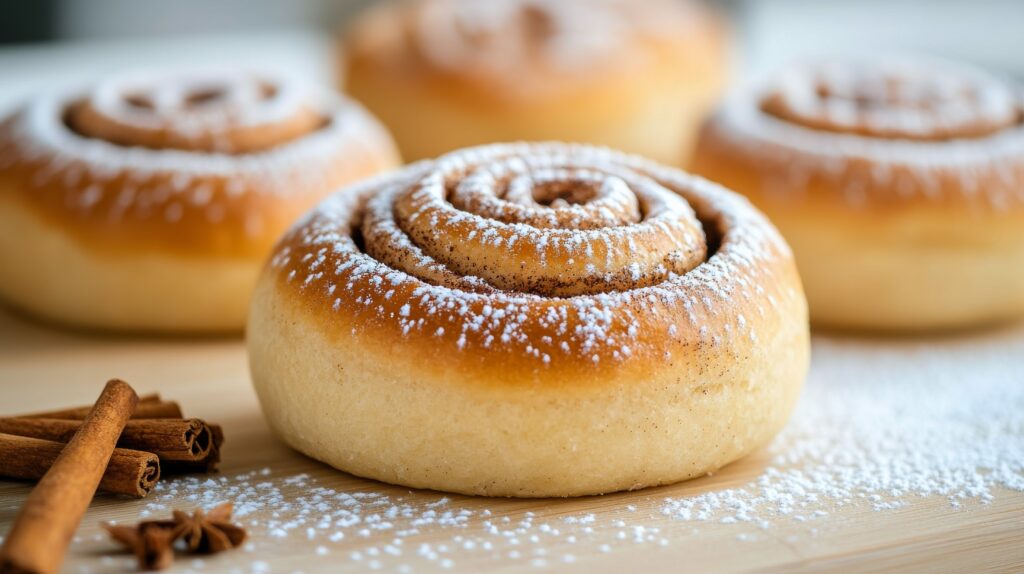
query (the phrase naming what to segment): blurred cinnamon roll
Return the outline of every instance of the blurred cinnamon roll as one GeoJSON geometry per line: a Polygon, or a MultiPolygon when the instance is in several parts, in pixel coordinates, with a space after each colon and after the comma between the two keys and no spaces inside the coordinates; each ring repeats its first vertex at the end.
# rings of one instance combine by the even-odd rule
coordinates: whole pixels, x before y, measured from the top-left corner
{"type": "Polygon", "coordinates": [[[807,308],[789,251],[772,226],[744,200],[713,184],[638,158],[599,148],[561,144],[520,144],[470,148],[363,183],[323,202],[279,243],[256,289],[248,328],[251,374],[267,419],[278,434],[294,448],[348,472],[408,486],[496,496],[571,496],[638,488],[701,476],[746,454],[768,440],[783,426],[801,389],[808,362],[807,308]]]}
{"type": "Polygon", "coordinates": [[[737,94],[706,125],[699,141],[694,171],[748,195],[775,222],[794,248],[808,295],[813,320],[821,325],[874,330],[920,330],[961,327],[997,322],[1024,315],[1024,101],[1020,87],[977,69],[951,63],[922,59],[892,58],[882,61],[832,61],[794,67],[761,88],[737,94]]]}
{"type": "Polygon", "coordinates": [[[341,49],[347,90],[386,123],[407,159],[429,158],[462,147],[498,141],[560,140],[602,144],[674,164],[688,151],[701,120],[721,91],[728,75],[727,38],[722,21],[700,6],[686,0],[491,0],[409,0],[373,6],[348,29],[341,49]]]}
{"type": "Polygon", "coordinates": [[[88,92],[41,96],[2,122],[0,132],[0,295],[15,305],[53,320],[89,327],[154,331],[238,331],[244,324],[248,297],[263,259],[275,240],[296,217],[336,187],[397,164],[396,152],[385,130],[357,105],[272,75],[203,72],[192,74],[147,74],[116,77],[88,92]]]}

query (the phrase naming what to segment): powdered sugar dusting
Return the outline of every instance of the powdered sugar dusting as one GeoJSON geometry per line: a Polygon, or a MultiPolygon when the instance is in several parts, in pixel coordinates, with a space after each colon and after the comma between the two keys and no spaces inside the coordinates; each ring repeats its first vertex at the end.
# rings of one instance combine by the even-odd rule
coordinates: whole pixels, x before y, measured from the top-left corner
{"type": "Polygon", "coordinates": [[[945,497],[952,507],[992,500],[1003,488],[1024,492],[1024,360],[1024,331],[979,336],[965,341],[922,342],[835,340],[820,338],[815,342],[809,385],[789,427],[774,441],[772,461],[755,481],[747,486],[693,497],[665,500],[661,510],[668,515],[686,519],[714,520],[726,517],[755,524],[814,515],[850,505],[868,505],[879,511],[911,505],[920,497],[945,497]]]}
{"type": "MultiPolygon", "coordinates": [[[[179,220],[184,211],[201,210],[213,224],[224,219],[227,204],[246,194],[287,195],[334,188],[341,174],[361,173],[365,164],[379,165],[381,155],[394,154],[391,140],[381,126],[357,104],[323,92],[281,75],[227,73],[215,85],[207,74],[190,83],[188,76],[163,78],[153,87],[132,75],[102,83],[93,92],[75,92],[40,96],[0,125],[0,151],[5,156],[4,169],[28,169],[30,186],[63,189],[68,207],[92,215],[104,215],[110,220],[160,217],[171,224],[179,220]],[[207,151],[167,147],[154,148],[79,134],[64,121],[69,109],[86,101],[109,118],[116,130],[148,130],[149,135],[169,133],[184,139],[228,137],[230,131],[271,127],[298,113],[310,114],[316,124],[308,133],[291,133],[285,142],[252,152],[207,151]],[[215,98],[219,104],[194,104],[194,108],[181,109],[189,98],[215,98]],[[91,183],[83,190],[78,188],[86,179],[91,183]],[[144,103],[128,103],[144,96],[144,103]]],[[[254,234],[262,228],[257,221],[247,227],[254,234]]]]}
{"type": "Polygon", "coordinates": [[[321,296],[333,285],[342,286],[329,300],[341,296],[341,308],[366,323],[392,322],[405,335],[418,332],[434,335],[457,351],[499,348],[514,349],[546,366],[552,357],[573,356],[618,361],[644,353],[663,353],[668,322],[678,324],[676,335],[712,345],[751,335],[747,326],[698,330],[704,319],[726,313],[779,312],[784,304],[802,296],[794,285],[773,275],[791,255],[774,230],[744,200],[709,183],[638,158],[599,148],[561,144],[517,144],[471,148],[359,185],[326,201],[283,241],[271,264],[281,276],[308,292],[321,296]],[[558,183],[584,188],[583,204],[539,205],[555,175],[569,178],[558,183]],[[530,199],[519,189],[511,199],[491,186],[485,195],[476,187],[484,178],[501,190],[534,185],[530,199]],[[705,232],[723,234],[717,251],[705,260],[705,232]],[[629,222],[630,202],[620,203],[626,189],[641,208],[640,221],[629,222]],[[599,225],[576,230],[565,225],[590,214],[599,225]],[[708,220],[700,222],[688,202],[697,207],[708,220]],[[622,225],[604,226],[609,220],[624,215],[622,225]],[[352,233],[360,232],[361,246],[352,233]]]}
{"type": "Polygon", "coordinates": [[[953,70],[897,59],[872,62],[834,62],[790,69],[782,74],[761,104],[763,111],[794,123],[821,130],[862,134],[873,137],[923,141],[981,137],[1012,127],[1020,121],[1020,100],[1009,84],[973,69],[953,70]]]}
{"type": "Polygon", "coordinates": [[[437,66],[454,69],[469,65],[508,67],[515,63],[524,64],[542,54],[551,66],[571,73],[576,66],[604,58],[613,57],[638,35],[668,36],[673,31],[670,24],[680,18],[678,8],[667,2],[649,2],[642,6],[616,0],[546,2],[534,0],[494,0],[485,6],[471,0],[435,0],[418,3],[415,21],[416,46],[437,66]]]}
{"type": "Polygon", "coordinates": [[[119,128],[145,133],[159,131],[162,139],[188,143],[192,148],[204,138],[210,138],[216,151],[231,153],[236,144],[230,142],[232,133],[242,128],[269,127],[289,121],[307,105],[308,95],[304,86],[297,82],[260,78],[257,73],[221,70],[215,73],[194,72],[181,75],[168,73],[130,74],[112,78],[99,84],[85,104],[106,121],[117,123],[119,128]]]}
{"type": "MultiPolygon", "coordinates": [[[[1024,203],[1024,103],[1020,88],[979,70],[952,63],[916,58],[876,62],[838,61],[796,67],[757,88],[734,94],[712,121],[712,132],[752,161],[769,165],[782,176],[765,182],[766,192],[803,195],[809,182],[819,177],[835,183],[850,203],[864,204],[871,188],[894,188],[901,197],[942,201],[950,194],[997,210],[1024,203]]],[[[719,143],[708,137],[707,145],[719,143]]]]}
{"type": "Polygon", "coordinates": [[[726,488],[712,478],[693,483],[601,497],[598,510],[582,510],[575,500],[526,501],[478,498],[408,490],[338,474],[338,480],[285,473],[278,469],[164,481],[144,504],[143,517],[160,517],[176,507],[234,501],[241,522],[252,534],[247,561],[273,564],[279,554],[301,548],[307,560],[323,558],[323,563],[393,571],[415,571],[457,568],[471,571],[487,565],[555,566],[606,554],[693,544],[693,536],[711,529],[728,529],[738,541],[754,541],[794,530],[812,536],[826,525],[841,535],[850,511],[868,511],[856,520],[883,523],[891,512],[937,503],[955,520],[960,513],[996,500],[1010,491],[1024,492],[1024,330],[925,342],[816,338],[808,388],[788,428],[756,462],[739,463],[751,477],[724,468],[726,488]]]}
{"type": "Polygon", "coordinates": [[[706,21],[706,14],[692,3],[673,0],[646,0],[640,3],[621,0],[563,0],[556,2],[540,0],[419,0],[385,7],[381,11],[387,18],[377,25],[387,26],[388,36],[397,28],[395,50],[378,50],[382,33],[372,26],[355,31],[367,33],[366,42],[370,57],[398,55],[416,66],[427,66],[448,77],[469,80],[501,97],[533,96],[559,89],[568,82],[587,81],[607,70],[619,71],[650,66],[668,53],[680,52],[706,21]]]}

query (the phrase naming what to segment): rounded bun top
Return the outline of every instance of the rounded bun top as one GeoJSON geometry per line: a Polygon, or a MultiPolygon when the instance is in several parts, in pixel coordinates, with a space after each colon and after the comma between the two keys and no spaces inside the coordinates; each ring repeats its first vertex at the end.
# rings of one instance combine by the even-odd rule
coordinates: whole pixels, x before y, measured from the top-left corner
{"type": "Polygon", "coordinates": [[[397,163],[397,153],[387,131],[358,104],[278,73],[212,70],[133,73],[115,76],[88,89],[43,94],[0,123],[0,177],[15,182],[23,200],[93,244],[116,250],[159,249],[197,253],[264,254],[278,234],[310,205],[340,185],[397,163]]]}
{"type": "Polygon", "coordinates": [[[1021,87],[975,67],[927,58],[904,56],[881,59],[840,59],[798,64],[749,89],[737,91],[709,122],[703,143],[705,152],[721,148],[726,155],[743,157],[762,174],[766,191],[796,197],[812,187],[834,191],[840,200],[860,205],[886,205],[894,203],[944,202],[951,205],[972,204],[982,209],[1001,209],[1024,204],[1024,99],[1021,87]]]}
{"type": "Polygon", "coordinates": [[[558,91],[575,85],[607,79],[608,74],[642,70],[653,65],[669,65],[678,73],[685,73],[679,62],[691,57],[700,58],[702,42],[718,33],[717,21],[697,5],[678,0],[559,0],[408,0],[372,8],[350,28],[346,47],[352,60],[367,60],[383,70],[393,69],[439,77],[516,98],[558,91]]]}
{"type": "Polygon", "coordinates": [[[293,81],[241,72],[181,74],[139,74],[113,78],[101,83],[86,96],[70,105],[65,120],[70,129],[83,136],[125,146],[234,154],[264,151],[288,143],[318,130],[331,119],[310,99],[309,88],[293,81]]]}
{"type": "Polygon", "coordinates": [[[802,298],[787,246],[768,222],[741,197],[705,181],[642,159],[601,148],[569,144],[497,144],[466,149],[374,179],[329,198],[303,220],[278,245],[267,272],[329,330],[381,331],[385,337],[416,338],[433,350],[446,349],[477,361],[504,354],[540,367],[555,358],[572,359],[591,365],[655,356],[660,360],[680,345],[750,343],[802,298]]]}
{"type": "Polygon", "coordinates": [[[860,61],[824,62],[788,70],[777,78],[762,97],[761,107],[764,112],[795,125],[829,132],[857,134],[867,137],[927,141],[986,137],[1003,130],[1020,126],[1024,112],[1019,94],[1012,86],[979,70],[947,64],[931,63],[897,58],[871,62],[860,61]]]}

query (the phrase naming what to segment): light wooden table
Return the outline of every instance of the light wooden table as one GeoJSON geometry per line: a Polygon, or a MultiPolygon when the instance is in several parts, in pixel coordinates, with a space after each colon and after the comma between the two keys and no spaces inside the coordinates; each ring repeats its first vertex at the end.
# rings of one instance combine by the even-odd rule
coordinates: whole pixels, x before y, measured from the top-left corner
{"type": "MultiPolygon", "coordinates": [[[[57,330],[0,309],[0,415],[91,402],[106,379],[117,376],[131,382],[141,393],[156,391],[181,402],[188,415],[214,418],[223,424],[227,438],[222,474],[225,484],[234,484],[239,474],[267,468],[252,480],[273,483],[286,502],[310,496],[311,485],[346,492],[375,493],[414,508],[419,517],[431,503],[443,510],[470,510],[474,516],[462,529],[428,524],[404,539],[399,558],[381,552],[395,536],[394,530],[359,535],[356,526],[341,540],[328,540],[329,530],[307,536],[305,524],[282,538],[269,533],[277,511],[281,520],[294,518],[295,509],[282,510],[281,501],[243,517],[243,522],[257,521],[249,548],[193,562],[189,557],[176,562],[175,571],[222,572],[362,571],[372,567],[406,571],[529,571],[544,567],[587,572],[688,571],[759,572],[1024,571],[1024,492],[1000,492],[991,503],[952,510],[945,498],[924,498],[899,509],[882,512],[855,505],[833,510],[827,517],[805,523],[785,521],[763,530],[718,523],[694,525],[659,513],[663,497],[681,497],[749,483],[769,464],[767,453],[758,453],[709,477],[674,486],[631,493],[570,500],[497,500],[452,496],[447,503],[439,492],[415,492],[346,475],[290,451],[268,432],[249,384],[244,347],[239,340],[141,339],[90,335],[57,330]],[[565,531],[564,517],[593,513],[593,530],[573,540],[564,534],[528,539],[546,522],[565,531]],[[499,526],[527,520],[533,524],[517,543],[522,550],[510,557],[508,539],[485,533],[484,513],[499,526]],[[470,540],[496,540],[493,550],[462,548],[470,540]],[[632,542],[637,524],[650,534],[646,543],[632,542]],[[289,477],[302,473],[309,477],[289,485],[289,477]]],[[[112,547],[100,533],[99,524],[106,520],[135,521],[158,502],[171,507],[195,507],[183,488],[179,494],[155,493],[148,500],[136,501],[101,495],[95,500],[82,525],[64,569],[69,572],[124,571],[133,563],[126,556],[109,557],[112,547]]],[[[30,487],[0,480],[0,532],[5,532],[30,487]]]]}

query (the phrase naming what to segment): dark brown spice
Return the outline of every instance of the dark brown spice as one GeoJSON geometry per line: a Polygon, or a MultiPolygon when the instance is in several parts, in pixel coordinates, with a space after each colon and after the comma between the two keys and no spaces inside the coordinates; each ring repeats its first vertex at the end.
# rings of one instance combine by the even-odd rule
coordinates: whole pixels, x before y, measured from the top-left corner
{"type": "Polygon", "coordinates": [[[79,430],[63,449],[29,495],[16,517],[0,549],[0,572],[51,574],[59,569],[73,535],[101,481],[115,448],[118,437],[137,405],[138,397],[128,384],[119,380],[111,380],[107,384],[79,430]]]}
{"type": "MultiPolygon", "coordinates": [[[[105,492],[137,498],[145,497],[153,488],[160,477],[161,469],[158,457],[153,453],[127,449],[116,448],[112,453],[98,485],[98,489],[105,492]]],[[[57,459],[64,447],[63,443],[35,438],[0,433],[0,477],[24,480],[37,480],[44,476],[57,459]]]]}
{"type": "MultiPolygon", "coordinates": [[[[205,460],[209,455],[214,442],[213,434],[206,423],[199,419],[136,419],[129,420],[118,440],[117,447],[155,453],[163,461],[184,461],[193,462],[205,460]]],[[[69,419],[2,417],[0,421],[0,433],[36,438],[67,443],[82,425],[81,421],[69,419]]]]}
{"type": "Polygon", "coordinates": [[[228,502],[217,506],[207,514],[201,509],[194,510],[191,514],[178,510],[173,511],[172,520],[143,521],[134,526],[109,525],[105,526],[112,539],[133,552],[137,558],[141,570],[157,570],[167,568],[173,560],[174,543],[179,539],[183,540],[187,552],[212,554],[239,547],[247,537],[245,530],[231,522],[232,503],[228,502]]]}

